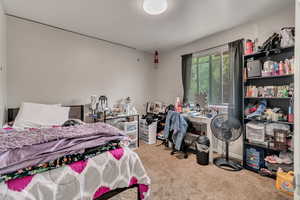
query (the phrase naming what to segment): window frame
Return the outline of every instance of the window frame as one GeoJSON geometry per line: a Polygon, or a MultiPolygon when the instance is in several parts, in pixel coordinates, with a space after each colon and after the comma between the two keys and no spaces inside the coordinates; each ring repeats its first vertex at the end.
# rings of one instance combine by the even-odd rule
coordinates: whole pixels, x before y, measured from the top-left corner
{"type": "MultiPolygon", "coordinates": [[[[207,107],[220,106],[224,107],[222,106],[228,107],[229,103],[229,102],[225,103],[224,100],[224,55],[228,55],[229,57],[229,52],[228,45],[225,45],[220,47],[211,49],[208,51],[193,54],[193,58],[192,67],[196,67],[197,79],[196,77],[197,83],[197,94],[200,94],[200,83],[199,78],[201,78],[199,75],[199,70],[200,64],[203,64],[208,63],[209,65],[209,83],[207,95],[207,107]],[[211,89],[213,84],[212,83],[213,76],[212,73],[213,68],[212,65],[212,58],[215,54],[220,56],[220,72],[219,70],[220,78],[220,83],[221,103],[212,103],[212,91],[211,89]],[[205,58],[203,57],[208,57],[208,61],[206,62],[199,62],[199,58],[205,58]],[[196,59],[196,62],[194,62],[194,59],[196,59]]],[[[229,63],[229,80],[231,80],[231,73],[230,60],[229,63]]]]}

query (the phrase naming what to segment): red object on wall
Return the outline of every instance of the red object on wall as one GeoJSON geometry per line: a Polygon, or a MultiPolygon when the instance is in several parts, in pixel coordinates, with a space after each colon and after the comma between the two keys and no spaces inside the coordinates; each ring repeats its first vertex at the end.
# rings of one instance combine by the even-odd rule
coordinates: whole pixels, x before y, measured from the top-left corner
{"type": "Polygon", "coordinates": [[[246,43],[246,47],[245,54],[248,55],[253,53],[254,45],[254,44],[251,40],[247,40],[246,43]]]}
{"type": "Polygon", "coordinates": [[[154,59],[154,63],[157,64],[159,63],[159,59],[158,54],[159,56],[158,51],[155,51],[154,59]]]}

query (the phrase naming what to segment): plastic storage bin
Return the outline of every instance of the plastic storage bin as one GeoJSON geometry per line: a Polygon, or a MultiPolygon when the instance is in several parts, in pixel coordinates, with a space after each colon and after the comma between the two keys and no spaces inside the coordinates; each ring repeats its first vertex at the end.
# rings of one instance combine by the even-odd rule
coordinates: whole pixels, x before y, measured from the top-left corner
{"type": "Polygon", "coordinates": [[[140,122],[140,130],[139,137],[141,140],[142,141],[147,144],[154,144],[156,143],[157,129],[157,122],[153,122],[152,124],[148,125],[144,119],[141,119],[140,122]]]}
{"type": "Polygon", "coordinates": [[[265,142],[265,125],[264,123],[254,122],[250,122],[246,124],[246,138],[247,138],[249,142],[253,143],[257,143],[264,144],[265,142]]]}
{"type": "Polygon", "coordinates": [[[116,120],[115,121],[111,120],[108,123],[115,127],[121,129],[119,130],[123,130],[126,135],[130,138],[129,148],[133,150],[138,148],[138,122],[136,121],[127,122],[116,120]]]}
{"type": "Polygon", "coordinates": [[[127,133],[132,132],[137,132],[138,127],[138,123],[137,121],[133,121],[131,122],[123,122],[119,124],[119,128],[122,130],[125,130],[123,131],[127,133]]]}
{"type": "Polygon", "coordinates": [[[250,170],[258,172],[261,168],[265,167],[264,157],[265,159],[264,151],[263,149],[249,146],[248,145],[245,149],[244,162],[245,168],[250,170]]]}

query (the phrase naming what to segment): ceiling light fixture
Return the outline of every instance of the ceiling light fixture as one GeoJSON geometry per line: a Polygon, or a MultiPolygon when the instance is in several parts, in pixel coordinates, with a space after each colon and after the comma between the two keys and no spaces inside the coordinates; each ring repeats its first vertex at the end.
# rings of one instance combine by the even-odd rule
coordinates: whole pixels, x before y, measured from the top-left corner
{"type": "Polygon", "coordinates": [[[151,15],[157,15],[161,14],[167,10],[168,6],[167,0],[144,0],[143,4],[143,8],[145,12],[151,15]]]}

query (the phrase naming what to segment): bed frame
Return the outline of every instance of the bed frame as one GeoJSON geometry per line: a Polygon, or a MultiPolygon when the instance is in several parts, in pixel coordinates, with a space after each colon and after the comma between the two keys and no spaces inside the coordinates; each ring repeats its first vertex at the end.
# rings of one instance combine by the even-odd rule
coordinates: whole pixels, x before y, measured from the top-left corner
{"type": "MultiPolygon", "coordinates": [[[[141,200],[138,184],[132,185],[134,186],[123,188],[118,188],[104,194],[100,197],[95,200],[107,200],[121,193],[130,189],[137,189],[137,200],[141,200]]],[[[69,116],[70,119],[79,119],[83,121],[84,121],[84,105],[72,105],[70,106],[64,106],[66,107],[70,107],[70,111],[69,116]]],[[[14,121],[18,113],[19,109],[20,108],[9,108],[8,111],[8,122],[10,122],[14,121]]]]}
{"type": "MultiPolygon", "coordinates": [[[[72,119],[79,119],[83,121],[84,121],[84,105],[73,105],[69,106],[63,106],[66,107],[70,107],[69,118],[72,119]]],[[[8,122],[10,122],[14,121],[19,111],[19,108],[9,108],[8,111],[8,122]]]]}
{"type": "Polygon", "coordinates": [[[137,200],[142,200],[140,194],[138,184],[136,184],[130,187],[124,188],[118,188],[109,192],[106,193],[99,198],[95,199],[98,200],[107,200],[121,193],[130,189],[132,189],[136,188],[137,190],[137,200]]]}

